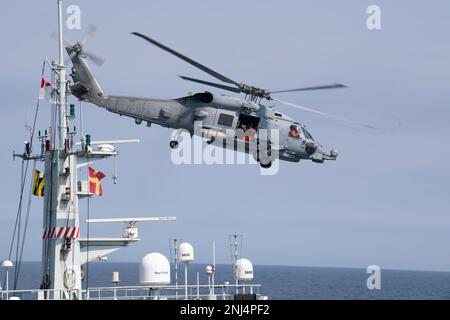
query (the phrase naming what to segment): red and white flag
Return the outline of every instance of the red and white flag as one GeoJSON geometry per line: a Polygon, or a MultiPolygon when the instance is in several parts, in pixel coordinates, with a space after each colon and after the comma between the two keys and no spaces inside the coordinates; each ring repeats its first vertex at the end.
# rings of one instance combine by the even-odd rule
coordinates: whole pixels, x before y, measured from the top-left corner
{"type": "Polygon", "coordinates": [[[52,97],[53,93],[53,89],[52,84],[48,82],[43,78],[42,77],[41,81],[39,97],[40,100],[45,100],[51,102],[53,101],[52,97]]]}

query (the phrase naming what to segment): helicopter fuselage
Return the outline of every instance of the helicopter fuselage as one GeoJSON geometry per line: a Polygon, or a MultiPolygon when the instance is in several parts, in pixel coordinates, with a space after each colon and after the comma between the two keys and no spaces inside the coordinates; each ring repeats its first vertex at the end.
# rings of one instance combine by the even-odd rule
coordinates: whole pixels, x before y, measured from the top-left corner
{"type": "Polygon", "coordinates": [[[186,131],[193,135],[200,135],[213,145],[253,154],[257,160],[257,144],[252,144],[252,138],[260,144],[268,143],[271,149],[277,149],[279,159],[294,162],[304,159],[320,162],[336,159],[337,154],[327,154],[308,132],[305,127],[298,122],[268,106],[224,95],[215,95],[208,92],[204,92],[169,100],[116,96],[105,96],[91,101],[111,112],[133,118],[136,124],[146,123],[148,127],[154,124],[173,129],[186,131]],[[262,130],[266,130],[265,135],[259,135],[262,130]],[[226,143],[226,141],[234,141],[235,143],[226,143]],[[276,137],[272,134],[277,131],[276,137]]]}
{"type": "MultiPolygon", "coordinates": [[[[209,92],[198,93],[174,99],[156,99],[108,95],[104,93],[91,71],[82,53],[67,47],[68,52],[73,64],[71,75],[74,83],[70,87],[71,93],[79,99],[90,102],[111,112],[133,118],[136,124],[146,122],[148,126],[155,124],[165,127],[188,132],[192,135],[198,135],[208,139],[207,143],[253,154],[256,160],[264,167],[269,167],[274,159],[272,155],[274,150],[280,160],[295,162],[305,159],[321,163],[325,160],[336,160],[338,153],[334,150],[328,153],[315,141],[302,124],[268,106],[249,100],[245,100],[224,95],[216,95],[209,92]],[[262,145],[266,146],[263,156],[258,151],[262,145]],[[265,135],[260,134],[265,131],[265,135]]],[[[172,148],[176,148],[178,144],[177,140],[169,142],[172,148]]]]}

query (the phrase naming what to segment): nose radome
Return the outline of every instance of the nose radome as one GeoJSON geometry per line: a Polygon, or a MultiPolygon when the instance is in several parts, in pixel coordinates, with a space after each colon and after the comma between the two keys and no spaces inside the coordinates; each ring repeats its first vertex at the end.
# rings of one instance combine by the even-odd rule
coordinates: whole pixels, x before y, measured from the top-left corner
{"type": "Polygon", "coordinates": [[[337,149],[334,148],[330,150],[330,156],[336,158],[338,157],[339,153],[337,149]]]}

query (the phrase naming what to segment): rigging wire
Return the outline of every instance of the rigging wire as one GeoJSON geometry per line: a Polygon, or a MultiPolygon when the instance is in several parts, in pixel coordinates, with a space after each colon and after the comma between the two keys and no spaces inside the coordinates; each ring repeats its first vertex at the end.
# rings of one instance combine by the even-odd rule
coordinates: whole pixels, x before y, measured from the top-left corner
{"type": "MultiPolygon", "coordinates": [[[[14,277],[14,290],[16,290],[18,285],[18,280],[19,280],[22,262],[23,253],[25,245],[27,232],[30,213],[32,198],[32,192],[33,182],[31,182],[30,185],[30,191],[28,195],[27,208],[25,218],[25,224],[23,230],[23,234],[21,242],[20,249],[18,257],[18,261],[16,261],[16,267],[14,277]]],[[[36,168],[36,160],[34,160],[32,173],[33,172],[34,172],[36,168]]]]}
{"type": "MultiPolygon", "coordinates": [[[[21,181],[19,201],[14,229],[9,252],[8,259],[12,259],[12,253],[15,243],[16,245],[16,254],[15,258],[16,266],[14,276],[14,290],[16,290],[21,266],[23,253],[26,237],[26,233],[28,225],[31,204],[32,186],[30,189],[26,214],[25,219],[25,224],[23,232],[21,232],[22,214],[23,195],[28,174],[29,162],[25,163],[25,159],[22,158],[21,171],[21,181]],[[21,238],[21,233],[23,234],[21,238]]],[[[32,151],[32,148],[40,102],[39,96],[38,96],[33,122],[31,129],[29,144],[29,150],[32,151]]],[[[46,61],[44,60],[41,71],[41,80],[44,74],[46,61]]],[[[36,161],[34,161],[34,169],[36,166],[36,161]]]]}
{"type": "MultiPolygon", "coordinates": [[[[17,243],[19,240],[19,236],[15,237],[19,232],[21,216],[23,198],[23,194],[25,183],[25,174],[26,170],[28,167],[28,161],[25,165],[25,160],[22,160],[21,165],[21,182],[20,191],[19,202],[16,217],[14,229],[12,237],[8,256],[8,260],[12,260],[12,254],[16,241],[16,237],[17,239],[17,243]]],[[[6,281],[6,274],[5,277],[4,281],[6,281]]]]}

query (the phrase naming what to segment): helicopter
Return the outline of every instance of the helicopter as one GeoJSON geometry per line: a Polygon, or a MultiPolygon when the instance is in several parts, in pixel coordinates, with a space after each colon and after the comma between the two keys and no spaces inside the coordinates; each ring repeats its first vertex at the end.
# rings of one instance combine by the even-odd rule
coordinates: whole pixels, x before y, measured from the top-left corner
{"type": "Polygon", "coordinates": [[[80,100],[89,102],[117,114],[133,118],[138,125],[145,121],[149,127],[153,124],[177,130],[175,136],[169,143],[170,148],[174,149],[178,147],[180,134],[184,131],[189,133],[192,138],[194,134],[208,140],[208,144],[252,154],[255,160],[264,168],[269,168],[275,159],[274,152],[276,149],[276,158],[283,161],[296,162],[303,160],[310,160],[317,163],[322,163],[326,160],[336,160],[338,156],[337,149],[332,149],[328,152],[313,138],[304,125],[270,106],[266,106],[262,101],[274,101],[306,111],[350,122],[344,118],[301,106],[278,99],[272,94],[318,90],[347,88],[340,83],[283,90],[271,91],[235,81],[141,33],[133,32],[132,34],[192,65],[224,83],[217,83],[180,75],[181,79],[239,94],[245,94],[245,98],[215,94],[205,91],[174,99],[159,99],[109,95],[104,92],[87,63],[88,58],[98,65],[104,63],[100,58],[84,50],[84,41],[66,45],[66,50],[72,63],[71,75],[73,82],[70,86],[70,92],[80,100]],[[268,132],[265,136],[258,134],[264,130],[271,132],[278,130],[277,140],[268,132]]]}

